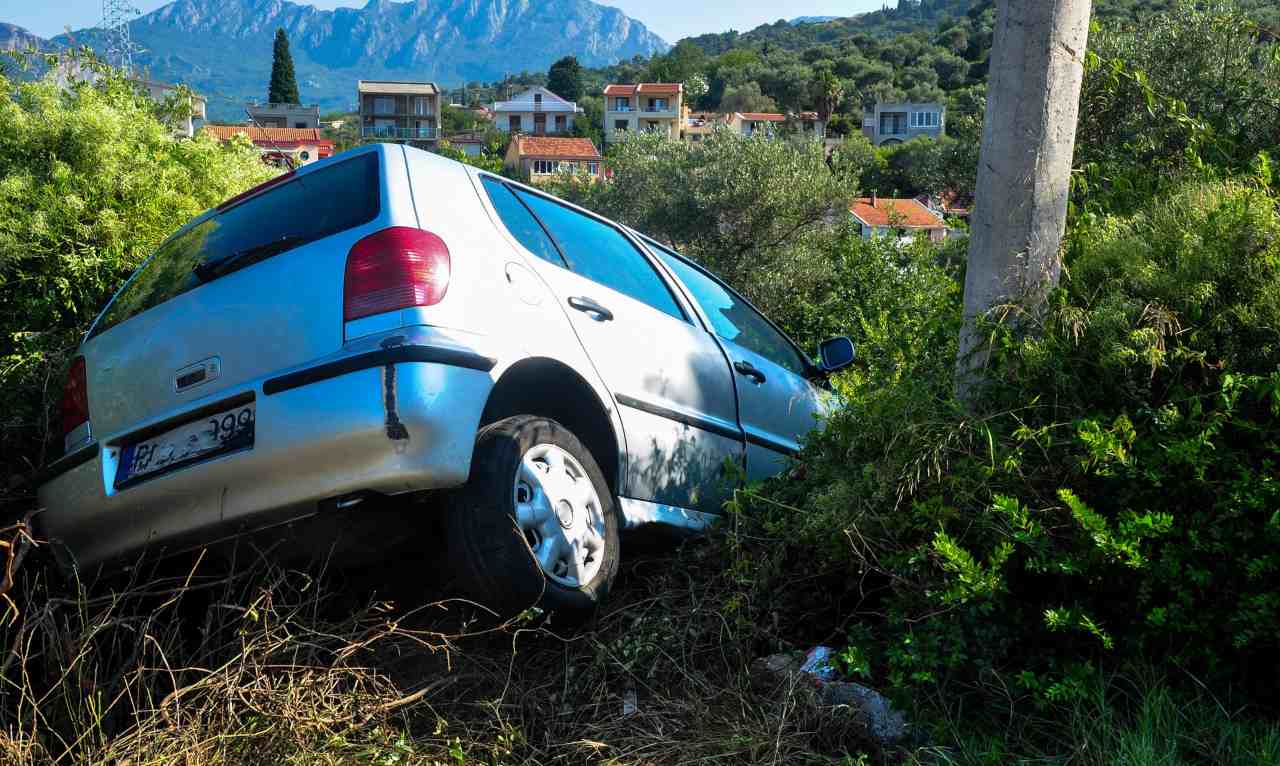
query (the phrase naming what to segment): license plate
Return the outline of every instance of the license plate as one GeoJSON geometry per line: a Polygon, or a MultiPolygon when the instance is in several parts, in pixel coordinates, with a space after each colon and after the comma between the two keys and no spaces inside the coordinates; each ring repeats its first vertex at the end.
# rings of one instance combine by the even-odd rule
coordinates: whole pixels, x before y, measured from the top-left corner
{"type": "Polygon", "coordinates": [[[126,447],[122,453],[116,480],[117,485],[208,458],[217,453],[253,446],[256,403],[250,402],[245,404],[195,420],[126,447]]]}

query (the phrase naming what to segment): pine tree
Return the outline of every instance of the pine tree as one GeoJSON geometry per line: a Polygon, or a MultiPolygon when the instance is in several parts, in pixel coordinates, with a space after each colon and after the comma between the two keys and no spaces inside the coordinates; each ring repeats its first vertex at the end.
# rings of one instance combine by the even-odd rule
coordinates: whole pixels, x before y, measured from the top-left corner
{"type": "Polygon", "coordinates": [[[560,97],[570,101],[576,101],[582,96],[582,80],[581,67],[575,56],[568,55],[555,62],[550,68],[548,74],[548,89],[560,97]]]}
{"type": "Polygon", "coordinates": [[[284,103],[295,104],[300,103],[300,98],[287,36],[283,28],[277,28],[273,48],[273,60],[268,99],[269,103],[284,103]]]}

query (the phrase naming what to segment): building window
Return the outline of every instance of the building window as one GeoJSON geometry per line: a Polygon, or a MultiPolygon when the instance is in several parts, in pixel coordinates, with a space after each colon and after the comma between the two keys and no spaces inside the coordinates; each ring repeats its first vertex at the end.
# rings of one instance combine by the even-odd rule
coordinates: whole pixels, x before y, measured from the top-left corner
{"type": "Polygon", "coordinates": [[[394,97],[384,97],[380,96],[374,98],[374,112],[377,114],[395,114],[395,101],[394,97]]]}
{"type": "Polygon", "coordinates": [[[648,111],[654,112],[659,111],[665,111],[667,107],[666,99],[650,98],[648,111]]]}
{"type": "Polygon", "coordinates": [[[306,123],[304,122],[295,122],[295,123],[294,127],[298,129],[304,129],[308,127],[306,123]]]}
{"type": "Polygon", "coordinates": [[[880,116],[880,135],[900,135],[905,133],[907,119],[905,114],[901,113],[882,113],[880,116]]]}
{"type": "Polygon", "coordinates": [[[509,132],[519,132],[521,129],[521,116],[517,115],[509,115],[509,132]]]}
{"type": "Polygon", "coordinates": [[[939,126],[940,122],[940,114],[935,111],[923,111],[919,112],[913,112],[911,118],[911,126],[914,128],[935,128],[939,126]]]}
{"type": "Polygon", "coordinates": [[[416,97],[414,100],[414,114],[418,116],[428,116],[430,113],[428,106],[428,99],[424,97],[416,97]]]}
{"type": "Polygon", "coordinates": [[[549,160],[534,160],[532,164],[534,174],[545,175],[554,174],[557,169],[557,162],[549,160]]]}
{"type": "Polygon", "coordinates": [[[542,101],[542,93],[535,93],[533,99],[535,105],[541,105],[542,101]]]}
{"type": "Polygon", "coordinates": [[[629,111],[629,99],[625,97],[619,97],[615,99],[615,111],[629,111]]]}
{"type": "Polygon", "coordinates": [[[555,128],[557,132],[564,132],[567,128],[567,119],[565,115],[557,115],[555,118],[555,128]]]}
{"type": "Polygon", "coordinates": [[[309,161],[311,157],[309,151],[303,149],[299,154],[299,158],[304,162],[309,161]]]}
{"type": "Polygon", "coordinates": [[[628,121],[624,120],[615,120],[615,131],[620,132],[625,132],[628,128],[628,121]]]}
{"type": "Polygon", "coordinates": [[[599,164],[595,162],[591,162],[586,165],[589,175],[599,175],[599,164]]]}

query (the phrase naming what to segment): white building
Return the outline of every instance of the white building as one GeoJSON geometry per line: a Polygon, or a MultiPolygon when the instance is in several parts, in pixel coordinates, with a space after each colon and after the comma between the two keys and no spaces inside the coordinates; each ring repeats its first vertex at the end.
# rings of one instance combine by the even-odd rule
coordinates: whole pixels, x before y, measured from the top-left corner
{"type": "Polygon", "coordinates": [[[925,136],[936,138],[945,132],[945,106],[940,103],[877,103],[875,107],[864,114],[863,133],[876,146],[901,143],[916,137],[925,136]]]}
{"type": "Polygon", "coordinates": [[[618,142],[625,134],[633,132],[656,132],[671,138],[679,138],[682,132],[683,98],[683,86],[679,83],[640,83],[636,84],[610,84],[605,87],[603,94],[605,98],[605,141],[610,144],[618,142]]]}
{"type": "Polygon", "coordinates": [[[265,103],[254,103],[246,104],[245,109],[252,124],[265,128],[283,128],[308,129],[320,127],[319,105],[311,105],[280,103],[265,103]]]}
{"type": "Polygon", "coordinates": [[[575,118],[584,111],[576,104],[560,97],[544,87],[533,87],[505,101],[495,102],[490,109],[493,120],[498,129],[505,132],[538,135],[564,135],[573,132],[575,118]]]}

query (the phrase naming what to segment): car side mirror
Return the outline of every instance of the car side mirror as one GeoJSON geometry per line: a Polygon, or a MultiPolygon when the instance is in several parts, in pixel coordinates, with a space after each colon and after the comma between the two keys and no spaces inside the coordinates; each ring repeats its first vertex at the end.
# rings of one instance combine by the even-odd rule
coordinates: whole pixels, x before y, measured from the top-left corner
{"type": "Polygon", "coordinates": [[[856,356],[854,344],[849,338],[841,336],[827,340],[820,344],[819,348],[820,370],[825,373],[833,373],[851,365],[854,361],[856,356]]]}

